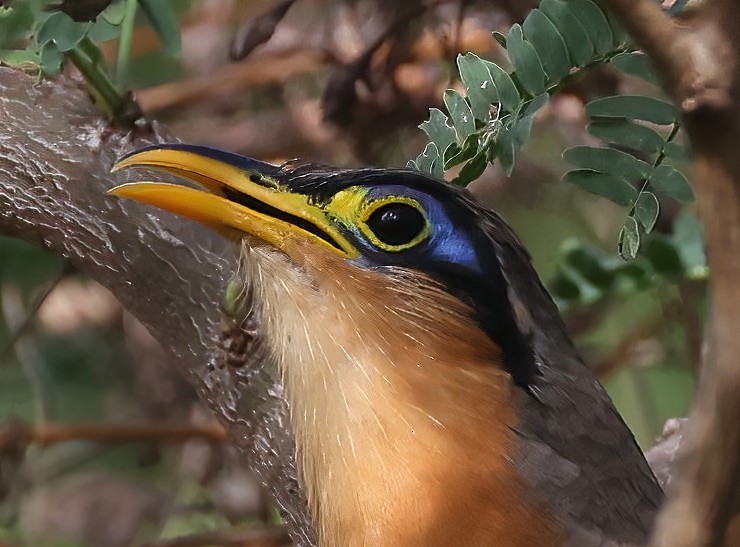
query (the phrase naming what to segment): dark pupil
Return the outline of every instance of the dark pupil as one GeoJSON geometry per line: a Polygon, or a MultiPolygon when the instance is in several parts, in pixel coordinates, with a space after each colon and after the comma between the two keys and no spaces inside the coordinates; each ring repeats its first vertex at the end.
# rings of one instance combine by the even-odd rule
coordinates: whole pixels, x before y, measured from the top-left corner
{"type": "Polygon", "coordinates": [[[421,212],[414,207],[404,203],[392,203],[382,206],[375,210],[367,220],[367,224],[379,240],[388,245],[402,245],[410,242],[419,235],[425,226],[425,219],[421,212]]]}

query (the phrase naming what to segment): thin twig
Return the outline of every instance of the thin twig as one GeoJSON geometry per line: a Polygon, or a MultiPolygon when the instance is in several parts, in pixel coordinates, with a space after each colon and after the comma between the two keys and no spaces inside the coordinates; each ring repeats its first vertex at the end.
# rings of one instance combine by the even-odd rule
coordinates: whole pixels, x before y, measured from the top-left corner
{"type": "Polygon", "coordinates": [[[255,54],[243,62],[225,66],[206,76],[195,78],[181,82],[173,82],[137,91],[137,98],[143,110],[148,113],[180,106],[185,103],[203,100],[215,94],[232,93],[250,86],[270,84],[294,76],[321,69],[331,60],[329,52],[302,47],[282,50],[268,55],[255,54]]]}
{"type": "Polygon", "coordinates": [[[75,66],[88,82],[99,105],[106,113],[110,119],[119,124],[126,127],[133,125],[133,122],[141,117],[141,112],[131,93],[122,91],[113,83],[103,67],[94,61],[90,54],[98,47],[87,36],[79,44],[68,51],[66,56],[75,66]]]}
{"type": "Polygon", "coordinates": [[[27,313],[26,317],[16,326],[7,343],[0,351],[0,365],[7,360],[14,347],[18,340],[26,334],[32,325],[41,307],[63,279],[76,270],[69,262],[65,262],[61,272],[53,279],[48,284],[43,290],[35,299],[27,313]]]}
{"type": "Polygon", "coordinates": [[[195,425],[181,426],[169,424],[124,423],[80,424],[70,424],[47,422],[32,426],[33,441],[41,445],[45,445],[72,440],[85,440],[109,443],[122,443],[142,441],[156,441],[181,442],[194,438],[201,438],[217,442],[223,442],[228,438],[224,429],[219,425],[211,425],[201,426],[195,425]]]}
{"type": "MultiPolygon", "coordinates": [[[[18,361],[28,382],[32,389],[35,409],[35,419],[42,421],[50,419],[53,415],[54,403],[54,392],[52,388],[45,359],[32,340],[15,335],[8,347],[14,349],[18,361]]],[[[14,283],[4,283],[0,289],[0,302],[3,316],[7,325],[17,333],[25,325],[32,321],[35,313],[27,311],[23,301],[22,292],[14,283]]]]}
{"type": "Polygon", "coordinates": [[[31,424],[21,421],[11,421],[0,425],[0,453],[6,447],[18,444],[29,444],[34,443],[44,446],[61,442],[82,440],[103,443],[123,443],[149,441],[183,442],[196,437],[215,442],[224,442],[227,438],[227,432],[219,425],[215,424],[202,426],[194,425],[181,426],[169,424],[135,423],[104,423],[76,424],[49,422],[31,424]]]}

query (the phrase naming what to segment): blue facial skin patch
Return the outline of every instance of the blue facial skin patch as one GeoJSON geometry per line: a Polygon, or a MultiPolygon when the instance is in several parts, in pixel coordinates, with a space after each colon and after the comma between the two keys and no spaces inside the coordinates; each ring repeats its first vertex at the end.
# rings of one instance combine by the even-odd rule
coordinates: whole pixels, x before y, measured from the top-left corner
{"type": "Polygon", "coordinates": [[[373,245],[358,228],[352,229],[351,236],[363,255],[354,261],[360,267],[373,267],[391,265],[403,266],[407,263],[422,264],[431,266],[447,264],[454,265],[478,274],[482,273],[480,263],[468,233],[456,228],[444,204],[434,197],[418,190],[398,185],[373,186],[366,197],[370,201],[389,198],[394,196],[413,199],[421,205],[431,225],[431,232],[428,238],[411,248],[396,252],[382,250],[373,245]]]}

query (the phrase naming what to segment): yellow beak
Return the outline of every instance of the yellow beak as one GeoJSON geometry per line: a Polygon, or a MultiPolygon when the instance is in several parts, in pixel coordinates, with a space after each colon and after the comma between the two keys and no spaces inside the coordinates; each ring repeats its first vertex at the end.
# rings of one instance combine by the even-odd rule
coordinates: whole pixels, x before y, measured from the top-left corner
{"type": "Polygon", "coordinates": [[[321,207],[313,203],[309,196],[292,191],[277,179],[280,168],[238,155],[198,146],[176,144],[153,146],[126,156],[114,165],[112,172],[132,167],[156,168],[189,180],[201,186],[204,190],[169,183],[137,182],[124,184],[109,190],[111,194],[140,201],[197,221],[228,235],[239,237],[249,234],[283,250],[288,241],[300,237],[321,245],[346,258],[357,258],[359,254],[355,247],[344,237],[321,207]]]}

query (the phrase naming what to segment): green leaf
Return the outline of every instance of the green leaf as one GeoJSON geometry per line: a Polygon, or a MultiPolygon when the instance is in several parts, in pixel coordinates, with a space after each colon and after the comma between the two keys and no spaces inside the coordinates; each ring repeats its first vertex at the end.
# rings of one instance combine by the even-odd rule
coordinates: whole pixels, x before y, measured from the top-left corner
{"type": "Polygon", "coordinates": [[[563,242],[561,249],[565,261],[573,268],[578,271],[583,278],[596,287],[603,289],[608,288],[612,283],[614,279],[614,273],[606,269],[601,262],[600,257],[596,249],[574,238],[569,238],[563,242]]]}
{"type": "Polygon", "coordinates": [[[558,266],[557,271],[559,276],[576,286],[578,290],[577,296],[574,300],[582,304],[587,304],[593,302],[602,296],[602,291],[595,286],[588,280],[584,277],[582,273],[578,268],[574,267],[564,260],[558,266]]]}
{"type": "Polygon", "coordinates": [[[488,69],[499,93],[499,98],[503,109],[509,111],[515,110],[518,106],[521,100],[519,92],[509,74],[501,67],[494,63],[484,60],[484,63],[488,69]]]}
{"type": "Polygon", "coordinates": [[[244,284],[241,282],[232,280],[227,285],[225,293],[221,304],[228,317],[233,318],[237,318],[239,315],[245,302],[245,297],[244,284]]]}
{"type": "Polygon", "coordinates": [[[651,287],[652,285],[653,270],[649,266],[647,262],[638,260],[634,260],[630,262],[619,261],[619,265],[614,267],[613,271],[621,280],[626,279],[636,288],[641,289],[651,287]]]}
{"type": "Polygon", "coordinates": [[[655,86],[659,86],[660,82],[651,64],[647,55],[639,52],[629,52],[619,54],[612,58],[610,63],[617,69],[625,73],[639,78],[655,86]]]}
{"type": "Polygon", "coordinates": [[[511,132],[506,132],[496,143],[495,148],[493,151],[501,166],[507,176],[510,176],[514,168],[516,152],[516,146],[511,132]]]}
{"type": "Polygon", "coordinates": [[[517,121],[515,125],[501,137],[501,149],[500,162],[507,176],[511,176],[515,162],[516,154],[528,141],[532,125],[532,118],[524,118],[517,121]]]}
{"type": "Polygon", "coordinates": [[[651,154],[656,153],[663,147],[665,140],[663,136],[649,127],[629,121],[625,119],[615,118],[611,119],[601,119],[595,120],[588,125],[587,129],[590,134],[606,142],[620,146],[651,154]]]}
{"type": "Polygon", "coordinates": [[[415,163],[421,172],[441,179],[444,175],[444,171],[441,158],[438,149],[434,143],[428,143],[422,153],[416,158],[415,163]]]}
{"type": "Polygon", "coordinates": [[[653,230],[659,216],[660,206],[657,198],[652,192],[643,191],[640,194],[635,205],[634,214],[647,235],[653,230]]]}
{"type": "Polygon", "coordinates": [[[102,19],[109,23],[110,25],[117,26],[121,24],[124,18],[126,11],[126,4],[125,0],[116,0],[109,5],[106,9],[102,11],[98,20],[99,21],[102,19]]]}
{"type": "Polygon", "coordinates": [[[444,102],[449,112],[454,125],[459,140],[463,141],[475,131],[475,126],[474,117],[471,108],[462,96],[455,90],[448,89],[444,93],[444,102]]]}
{"type": "Polygon", "coordinates": [[[624,260],[632,260],[636,257],[640,247],[640,233],[638,224],[635,218],[631,216],[628,216],[619,234],[618,241],[618,251],[624,260]]]}
{"type": "Polygon", "coordinates": [[[42,23],[37,32],[35,37],[37,45],[42,46],[48,42],[53,41],[58,51],[63,52],[69,51],[79,43],[85,36],[92,23],[77,23],[64,13],[60,12],[55,12],[42,23]]]}
{"type": "Polygon", "coordinates": [[[563,177],[563,181],[576,185],[582,189],[606,198],[620,205],[627,206],[632,205],[637,198],[638,193],[636,189],[622,178],[611,174],[585,169],[578,169],[566,173],[563,177]]]}
{"type": "Polygon", "coordinates": [[[48,42],[40,49],[40,64],[44,74],[51,76],[58,75],[61,71],[63,56],[62,54],[53,42],[48,42]]]}
{"type": "Polygon", "coordinates": [[[492,35],[499,45],[505,49],[506,49],[507,45],[507,37],[503,34],[502,33],[497,31],[492,31],[492,35]]]}
{"type": "MultiPolygon", "coordinates": [[[[554,278],[548,283],[548,288],[556,299],[568,302],[577,301],[580,296],[580,292],[578,284],[568,275],[566,271],[558,271],[554,278]]],[[[568,270],[564,268],[559,268],[559,270],[568,270]]]]}
{"type": "Polygon", "coordinates": [[[567,162],[577,167],[611,174],[621,177],[630,182],[635,183],[648,177],[651,169],[650,165],[627,153],[611,148],[601,148],[586,146],[575,146],[564,151],[563,156],[567,162]]]}
{"type": "Polygon", "coordinates": [[[670,276],[675,277],[680,276],[683,272],[683,266],[678,252],[674,245],[669,238],[660,234],[655,234],[652,238],[648,239],[645,243],[642,254],[647,258],[656,272],[664,276],[670,276]]]}
{"type": "Polygon", "coordinates": [[[519,118],[534,117],[537,112],[547,104],[549,100],[549,95],[545,93],[536,97],[524,104],[520,113],[519,114],[519,118]]]}
{"type": "Polygon", "coordinates": [[[139,4],[161,40],[166,52],[173,56],[179,56],[181,52],[181,38],[179,22],[176,13],[169,0],[139,0],[139,4]]]}
{"type": "Polygon", "coordinates": [[[82,40],[78,46],[79,49],[96,65],[103,66],[104,62],[104,57],[102,51],[92,40],[89,34],[87,38],[82,40]]]}
{"type": "Polygon", "coordinates": [[[457,156],[462,152],[462,147],[456,142],[451,143],[448,147],[443,154],[443,158],[445,162],[445,169],[449,169],[452,165],[448,165],[448,162],[457,156]]]}
{"type": "Polygon", "coordinates": [[[589,36],[586,30],[578,19],[573,15],[572,10],[567,3],[560,0],[542,0],[540,4],[540,9],[553,23],[563,37],[574,66],[582,66],[590,62],[594,55],[594,45],[589,36]]]}
{"type": "Polygon", "coordinates": [[[480,141],[477,134],[473,133],[466,138],[461,147],[454,144],[450,147],[449,151],[451,153],[444,156],[445,160],[444,169],[448,169],[467,160],[472,159],[479,151],[480,145],[480,141]]]}
{"type": "Polygon", "coordinates": [[[426,133],[430,140],[436,145],[438,149],[444,155],[447,149],[456,139],[455,130],[449,123],[448,117],[440,110],[436,108],[431,108],[429,120],[419,125],[419,128],[426,133]]]}
{"type": "Polygon", "coordinates": [[[460,185],[465,186],[472,181],[478,178],[485,171],[487,164],[487,157],[485,151],[482,151],[466,163],[456,178],[453,182],[460,185]]]}
{"type": "Polygon", "coordinates": [[[614,47],[622,47],[631,43],[631,37],[624,27],[610,10],[606,10],[605,14],[612,30],[614,47]]]}
{"type": "Polygon", "coordinates": [[[458,55],[457,62],[461,78],[466,87],[468,92],[468,96],[474,116],[478,119],[484,121],[488,120],[490,116],[491,105],[498,103],[499,99],[498,91],[486,64],[476,55],[472,53],[468,53],[465,55],[458,55]]]}
{"type": "Polygon", "coordinates": [[[676,109],[672,104],[650,97],[639,95],[620,95],[597,99],[588,103],[585,108],[587,114],[592,117],[620,118],[637,119],[663,125],[674,123],[677,117],[676,109]]]}
{"type": "Polygon", "coordinates": [[[522,26],[527,39],[533,46],[550,81],[555,82],[559,81],[569,73],[571,64],[566,45],[563,37],[553,23],[539,9],[533,9],[525,19],[522,26]]]}
{"type": "Polygon", "coordinates": [[[652,189],[657,192],[665,194],[682,203],[690,203],[694,201],[694,193],[686,177],[679,170],[667,165],[661,165],[654,170],[650,178],[649,183],[652,189]]]}
{"type": "Polygon", "coordinates": [[[548,102],[549,97],[546,93],[533,99],[522,105],[520,112],[513,114],[510,119],[510,124],[508,128],[500,133],[494,150],[492,150],[493,157],[498,157],[500,163],[508,177],[513,170],[516,150],[525,145],[529,139],[534,117],[538,110],[548,102]]]}
{"type": "Polygon", "coordinates": [[[14,68],[23,69],[36,69],[40,68],[41,60],[38,53],[32,48],[28,48],[26,49],[22,49],[0,50],[0,64],[14,68]]]}
{"type": "Polygon", "coordinates": [[[674,142],[665,143],[664,152],[666,156],[677,160],[684,161],[689,161],[691,158],[690,152],[688,148],[682,144],[674,141],[674,142]]]}
{"type": "Polygon", "coordinates": [[[607,53],[613,49],[613,37],[610,25],[603,11],[594,3],[590,0],[567,0],[573,14],[580,22],[587,32],[594,46],[597,53],[607,53]]]}
{"type": "Polygon", "coordinates": [[[32,27],[34,23],[34,15],[31,6],[29,2],[21,2],[15,1],[12,7],[0,8],[0,49],[16,50],[21,51],[19,48],[23,47],[24,40],[30,35],[32,27]]]}
{"type": "Polygon", "coordinates": [[[516,73],[517,77],[527,91],[533,95],[539,95],[545,92],[546,75],[543,68],[540,60],[532,44],[524,40],[521,26],[515,23],[512,27],[508,35],[507,44],[507,50],[516,73]]]}
{"type": "Polygon", "coordinates": [[[99,17],[97,21],[92,25],[88,33],[90,39],[97,43],[101,43],[109,41],[116,38],[120,32],[119,26],[113,25],[101,17],[99,17]]]}
{"type": "Polygon", "coordinates": [[[526,144],[529,139],[533,122],[533,116],[527,116],[518,119],[510,129],[507,134],[516,148],[520,148],[526,144]]]}

